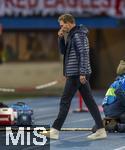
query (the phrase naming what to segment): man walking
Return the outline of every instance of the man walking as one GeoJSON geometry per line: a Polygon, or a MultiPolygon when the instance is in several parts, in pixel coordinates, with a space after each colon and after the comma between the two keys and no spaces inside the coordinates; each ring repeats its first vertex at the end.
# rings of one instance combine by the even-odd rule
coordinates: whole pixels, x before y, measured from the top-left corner
{"type": "Polygon", "coordinates": [[[77,90],[79,90],[80,93],[84,99],[84,101],[96,123],[98,129],[95,133],[88,136],[88,139],[93,139],[93,140],[106,138],[107,136],[106,132],[103,126],[102,120],[97,106],[93,98],[88,80],[91,73],[91,69],[89,59],[89,44],[87,36],[87,32],[88,32],[87,28],[86,28],[82,26],[76,26],[75,20],[73,16],[70,14],[65,14],[60,16],[58,20],[61,28],[60,29],[58,33],[58,39],[60,52],[64,55],[64,58],[63,63],[64,67],[63,72],[64,70],[64,75],[66,78],[66,82],[63,94],[61,98],[59,114],[53,124],[51,130],[46,133],[42,133],[46,136],[51,138],[52,139],[59,139],[59,133],[68,113],[70,107],[71,101],[77,90]]]}

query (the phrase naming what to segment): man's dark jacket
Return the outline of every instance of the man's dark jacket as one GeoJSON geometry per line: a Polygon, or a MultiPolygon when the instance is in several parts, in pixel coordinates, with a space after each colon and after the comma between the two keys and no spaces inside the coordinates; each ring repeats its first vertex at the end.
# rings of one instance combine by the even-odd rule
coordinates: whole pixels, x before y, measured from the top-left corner
{"type": "Polygon", "coordinates": [[[83,75],[87,75],[91,74],[90,60],[89,55],[89,44],[87,36],[88,30],[88,29],[82,26],[74,26],[76,27],[72,28],[68,34],[67,40],[65,41],[64,37],[62,37],[58,39],[60,52],[64,55],[63,64],[64,65],[63,68],[64,68],[63,71],[65,72],[63,72],[65,76],[83,75]]]}

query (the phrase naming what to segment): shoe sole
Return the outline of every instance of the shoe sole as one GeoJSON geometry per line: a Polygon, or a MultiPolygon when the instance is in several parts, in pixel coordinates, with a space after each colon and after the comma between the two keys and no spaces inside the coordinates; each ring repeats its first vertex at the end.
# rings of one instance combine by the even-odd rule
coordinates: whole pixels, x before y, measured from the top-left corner
{"type": "Polygon", "coordinates": [[[46,136],[46,137],[54,140],[58,140],[59,138],[60,137],[56,137],[54,138],[49,136],[51,135],[46,135],[46,133],[39,132],[41,133],[39,134],[46,136]]]}
{"type": "Polygon", "coordinates": [[[102,140],[107,138],[107,136],[99,138],[91,138],[87,137],[88,140],[102,140]]]}

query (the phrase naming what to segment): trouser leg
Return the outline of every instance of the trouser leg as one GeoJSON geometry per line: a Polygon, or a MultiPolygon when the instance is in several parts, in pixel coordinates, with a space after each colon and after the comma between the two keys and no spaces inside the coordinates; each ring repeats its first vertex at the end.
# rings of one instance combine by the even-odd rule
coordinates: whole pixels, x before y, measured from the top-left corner
{"type": "Polygon", "coordinates": [[[77,90],[79,85],[78,80],[77,78],[73,77],[69,77],[66,81],[66,82],[63,94],[61,98],[60,105],[59,113],[58,114],[57,118],[54,122],[52,126],[54,128],[58,130],[60,130],[66,118],[70,107],[71,101],[77,90]]]}
{"type": "Polygon", "coordinates": [[[100,113],[96,103],[95,102],[94,98],[93,98],[90,86],[88,80],[85,84],[81,84],[81,86],[79,88],[80,93],[82,96],[84,101],[90,112],[92,116],[95,121],[97,128],[98,129],[103,128],[103,125],[100,113]]]}

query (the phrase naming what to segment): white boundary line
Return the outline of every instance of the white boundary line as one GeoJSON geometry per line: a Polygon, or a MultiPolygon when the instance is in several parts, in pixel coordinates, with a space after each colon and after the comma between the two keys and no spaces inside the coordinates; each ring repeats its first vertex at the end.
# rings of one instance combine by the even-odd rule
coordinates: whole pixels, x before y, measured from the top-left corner
{"type": "Polygon", "coordinates": [[[68,122],[65,123],[65,125],[73,123],[81,122],[86,121],[90,121],[94,119],[90,118],[87,118],[85,119],[81,119],[68,122]]]}
{"type": "MultiPolygon", "coordinates": [[[[33,88],[25,88],[27,91],[27,89],[31,89],[35,91],[35,90],[39,90],[50,87],[57,84],[59,82],[56,80],[42,85],[39,85],[33,88]]],[[[16,92],[16,89],[19,91],[18,88],[4,88],[0,88],[0,92],[8,92],[9,94],[9,92],[13,93],[16,92]]],[[[19,89],[21,89],[20,87],[19,89]]]]}
{"type": "Polygon", "coordinates": [[[113,150],[125,150],[125,146],[120,147],[113,150]]]}
{"type": "Polygon", "coordinates": [[[37,90],[43,89],[57,84],[58,83],[57,79],[56,81],[49,82],[49,83],[37,86],[34,88],[37,90]]]}
{"type": "Polygon", "coordinates": [[[15,92],[15,89],[4,88],[0,88],[0,92],[13,92],[11,93],[15,92]]]}
{"type": "Polygon", "coordinates": [[[62,128],[61,131],[92,131],[92,128],[62,128]]]}

